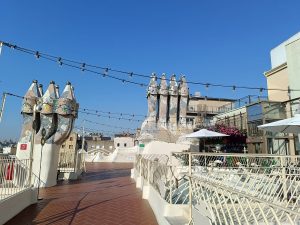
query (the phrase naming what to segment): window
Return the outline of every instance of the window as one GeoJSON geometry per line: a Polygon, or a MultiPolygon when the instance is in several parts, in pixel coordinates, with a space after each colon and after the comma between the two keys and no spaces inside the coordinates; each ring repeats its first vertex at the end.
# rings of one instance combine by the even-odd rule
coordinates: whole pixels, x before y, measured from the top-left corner
{"type": "Polygon", "coordinates": [[[73,137],[70,137],[69,140],[72,141],[73,141],[73,137]]]}
{"type": "Polygon", "coordinates": [[[128,144],[124,143],[124,147],[127,147],[127,145],[128,144]]]}
{"type": "Polygon", "coordinates": [[[73,149],[73,145],[69,145],[69,149],[73,149]]]}
{"type": "Polygon", "coordinates": [[[121,146],[120,145],[120,143],[117,143],[117,147],[121,146]]]}
{"type": "Polygon", "coordinates": [[[62,148],[65,148],[65,144],[64,145],[63,143],[62,148]]]}

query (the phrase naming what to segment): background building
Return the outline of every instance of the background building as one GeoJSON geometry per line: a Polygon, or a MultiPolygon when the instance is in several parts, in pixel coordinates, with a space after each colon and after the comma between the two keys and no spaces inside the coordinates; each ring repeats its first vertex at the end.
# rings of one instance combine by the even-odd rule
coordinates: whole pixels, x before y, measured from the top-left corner
{"type": "Polygon", "coordinates": [[[300,154],[300,146],[298,136],[292,134],[267,132],[258,129],[257,126],[282,119],[288,118],[299,112],[299,107],[300,91],[292,91],[295,90],[300,90],[300,33],[296,34],[270,51],[271,59],[271,69],[264,73],[267,80],[268,92],[268,97],[264,98],[260,97],[251,101],[245,102],[245,106],[227,111],[214,116],[214,122],[218,124],[225,124],[226,126],[233,127],[246,131],[247,135],[247,147],[249,153],[292,154],[290,155],[300,154]]]}
{"type": "MultiPolygon", "coordinates": [[[[300,32],[299,32],[271,50],[271,69],[265,73],[269,90],[268,93],[270,101],[277,101],[282,103],[280,107],[284,107],[285,113],[284,118],[288,118],[299,112],[299,106],[300,92],[295,90],[300,90],[300,32]],[[271,90],[276,89],[291,90],[289,91],[271,90]]],[[[277,149],[271,146],[273,141],[279,146],[284,146],[290,150],[289,154],[293,155],[295,154],[300,155],[300,147],[299,140],[297,135],[289,134],[273,134],[266,134],[270,140],[268,141],[271,149],[277,149]]],[[[277,118],[273,118],[271,122],[277,120],[277,118]]]]}
{"type": "Polygon", "coordinates": [[[69,137],[69,138],[65,140],[61,146],[60,151],[72,151],[74,152],[79,149],[78,136],[78,134],[74,132],[72,132],[69,137]]]}
{"type": "Polygon", "coordinates": [[[96,149],[105,149],[111,151],[113,151],[114,147],[113,149],[114,143],[112,139],[111,141],[111,137],[106,137],[102,135],[104,134],[98,133],[90,133],[84,137],[85,141],[85,149],[88,151],[96,149]]]}
{"type": "Polygon", "coordinates": [[[218,98],[214,98],[200,95],[200,92],[196,92],[195,95],[192,95],[189,97],[187,113],[187,121],[193,128],[194,129],[198,129],[204,127],[210,126],[214,116],[219,114],[221,112],[234,108],[234,104],[235,100],[231,99],[218,98]]]}
{"type": "Polygon", "coordinates": [[[122,133],[120,134],[116,134],[114,140],[114,146],[115,148],[119,147],[122,148],[133,147],[138,143],[135,140],[135,134],[126,133],[122,133]]]}

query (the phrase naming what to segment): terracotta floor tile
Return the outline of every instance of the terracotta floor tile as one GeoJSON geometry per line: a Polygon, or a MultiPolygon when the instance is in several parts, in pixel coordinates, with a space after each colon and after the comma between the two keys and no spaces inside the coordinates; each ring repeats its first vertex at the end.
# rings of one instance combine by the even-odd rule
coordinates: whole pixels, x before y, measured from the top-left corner
{"type": "Polygon", "coordinates": [[[130,170],[133,164],[115,163],[87,163],[87,172],[80,181],[69,181],[59,182],[55,187],[41,189],[40,193],[43,199],[36,204],[30,206],[6,223],[6,225],[52,224],[57,225],[122,225],[139,225],[143,224],[152,225],[157,225],[155,217],[147,201],[142,199],[141,191],[135,188],[135,183],[130,177],[130,170]]]}

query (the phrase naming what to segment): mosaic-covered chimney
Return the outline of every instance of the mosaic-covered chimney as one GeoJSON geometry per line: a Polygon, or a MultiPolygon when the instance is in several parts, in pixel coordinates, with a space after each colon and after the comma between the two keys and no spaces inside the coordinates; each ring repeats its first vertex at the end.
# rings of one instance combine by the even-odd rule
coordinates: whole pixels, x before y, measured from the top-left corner
{"type": "Polygon", "coordinates": [[[185,75],[181,76],[179,84],[179,123],[181,127],[186,127],[187,123],[187,118],[186,120],[187,115],[188,101],[189,94],[189,90],[187,84],[185,76],[183,76],[185,75]]]}
{"type": "MultiPolygon", "coordinates": [[[[69,82],[59,98],[59,90],[57,85],[52,81],[41,98],[39,94],[43,93],[41,84],[37,89],[37,81],[32,85],[25,96],[29,95],[35,97],[36,101],[25,101],[26,105],[30,105],[29,115],[35,115],[35,123],[33,118],[24,120],[21,136],[18,146],[17,153],[17,157],[24,158],[25,154],[28,159],[32,155],[33,162],[32,163],[32,171],[36,178],[40,173],[40,187],[49,187],[56,184],[59,149],[61,145],[68,137],[72,129],[78,110],[78,105],[74,97],[73,88],[69,82]],[[26,139],[24,133],[30,134],[30,130],[36,132],[34,140],[32,135],[26,139]],[[34,142],[33,148],[24,148],[34,142]],[[36,90],[36,92],[32,92],[32,90],[36,90]]],[[[24,108],[24,104],[23,103],[22,113],[27,112],[24,108]]]]}
{"type": "Polygon", "coordinates": [[[176,80],[176,76],[174,75],[172,75],[170,80],[169,91],[169,127],[172,129],[176,129],[177,127],[177,121],[178,103],[178,86],[176,80]]]}
{"type": "Polygon", "coordinates": [[[160,84],[158,92],[159,94],[159,120],[160,124],[164,127],[167,127],[167,123],[168,103],[168,87],[165,74],[162,74],[160,81],[160,84]]]}
{"type": "Polygon", "coordinates": [[[154,72],[151,77],[150,82],[148,88],[147,94],[148,106],[148,120],[152,121],[156,121],[157,111],[158,106],[157,108],[158,101],[157,96],[158,92],[157,87],[157,78],[154,72]]]}
{"type": "Polygon", "coordinates": [[[40,125],[40,121],[38,120],[37,119],[35,123],[35,118],[39,118],[39,114],[38,116],[37,113],[34,113],[35,107],[40,97],[40,93],[38,85],[36,80],[32,82],[32,83],[28,90],[24,96],[24,99],[22,104],[21,113],[23,117],[23,123],[20,136],[17,147],[16,156],[19,159],[28,159],[32,156],[29,154],[32,154],[31,149],[33,144],[33,137],[34,133],[38,130],[40,125]]]}

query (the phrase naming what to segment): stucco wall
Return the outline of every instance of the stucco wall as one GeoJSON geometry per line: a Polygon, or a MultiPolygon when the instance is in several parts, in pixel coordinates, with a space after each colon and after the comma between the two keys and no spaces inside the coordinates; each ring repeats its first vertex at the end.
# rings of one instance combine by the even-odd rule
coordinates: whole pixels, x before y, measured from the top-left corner
{"type": "Polygon", "coordinates": [[[115,138],[114,139],[114,144],[115,148],[120,147],[133,147],[134,145],[134,139],[131,137],[117,137],[115,138]]]}
{"type": "MultiPolygon", "coordinates": [[[[300,38],[293,42],[287,45],[286,46],[287,60],[289,79],[289,85],[291,89],[300,89],[300,38]]],[[[300,92],[298,91],[292,91],[291,93],[291,97],[292,99],[295,98],[300,97],[300,92]]],[[[297,110],[297,106],[293,106],[293,110],[297,110]]]]}
{"type": "MultiPolygon", "coordinates": [[[[289,85],[289,82],[288,69],[286,65],[287,64],[282,64],[279,68],[273,71],[270,71],[265,74],[267,79],[267,84],[269,89],[283,89],[287,90],[289,85]]],[[[281,91],[273,90],[268,90],[268,96],[270,101],[286,101],[289,99],[288,94],[289,93],[281,91]]]]}
{"type": "Polygon", "coordinates": [[[271,57],[271,63],[272,69],[286,62],[288,55],[287,57],[285,46],[290,43],[300,38],[300,32],[298,32],[298,33],[294,35],[274,48],[275,49],[272,49],[270,53],[271,57]]]}

